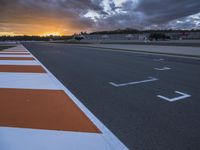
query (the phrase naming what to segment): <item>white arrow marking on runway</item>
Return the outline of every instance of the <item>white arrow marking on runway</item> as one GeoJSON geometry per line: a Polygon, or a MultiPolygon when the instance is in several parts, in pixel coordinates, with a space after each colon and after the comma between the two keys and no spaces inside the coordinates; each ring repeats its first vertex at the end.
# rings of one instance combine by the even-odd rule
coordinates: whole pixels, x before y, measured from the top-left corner
{"type": "Polygon", "coordinates": [[[140,81],[136,81],[127,83],[117,84],[113,82],[110,82],[108,83],[116,87],[123,87],[124,86],[138,84],[143,83],[150,82],[158,80],[157,78],[151,77],[147,77],[150,79],[140,81]]]}
{"type": "Polygon", "coordinates": [[[161,68],[155,68],[153,69],[161,71],[165,70],[169,70],[172,69],[168,67],[165,67],[161,68]]]}
{"type": "Polygon", "coordinates": [[[172,102],[183,99],[190,97],[191,97],[191,95],[177,91],[174,92],[176,93],[182,95],[174,98],[171,98],[171,99],[161,95],[158,95],[156,96],[162,99],[166,100],[170,102],[172,102]]]}

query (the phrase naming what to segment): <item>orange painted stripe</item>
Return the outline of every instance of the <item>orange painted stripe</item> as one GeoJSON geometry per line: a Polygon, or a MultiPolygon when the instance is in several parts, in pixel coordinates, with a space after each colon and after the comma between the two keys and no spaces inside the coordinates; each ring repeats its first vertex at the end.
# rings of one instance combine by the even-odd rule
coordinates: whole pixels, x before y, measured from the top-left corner
{"type": "Polygon", "coordinates": [[[62,90],[40,90],[18,89],[0,89],[0,126],[13,127],[29,128],[40,129],[55,130],[70,131],[85,132],[100,133],[99,129],[98,129],[78,107],[62,90]]]}
{"type": "Polygon", "coordinates": [[[0,57],[0,60],[36,60],[32,57],[0,57]]]}
{"type": "Polygon", "coordinates": [[[46,71],[40,66],[35,66],[37,65],[33,66],[19,65],[0,65],[0,72],[18,72],[33,73],[46,73],[46,71]]]}
{"type": "Polygon", "coordinates": [[[30,53],[1,53],[0,51],[0,55],[30,55],[30,53]]]}

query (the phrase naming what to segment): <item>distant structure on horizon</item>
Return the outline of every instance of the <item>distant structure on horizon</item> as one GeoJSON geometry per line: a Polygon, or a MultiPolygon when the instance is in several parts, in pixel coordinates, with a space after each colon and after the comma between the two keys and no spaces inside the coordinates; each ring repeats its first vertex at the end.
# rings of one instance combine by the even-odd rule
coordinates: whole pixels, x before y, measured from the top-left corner
{"type": "Polygon", "coordinates": [[[111,31],[107,31],[95,32],[89,34],[85,34],[83,35],[85,40],[143,40],[147,38],[153,33],[159,33],[164,34],[172,40],[176,40],[193,39],[200,39],[200,30],[149,30],[141,31],[133,29],[126,29],[122,30],[118,29],[118,30],[111,31]]]}

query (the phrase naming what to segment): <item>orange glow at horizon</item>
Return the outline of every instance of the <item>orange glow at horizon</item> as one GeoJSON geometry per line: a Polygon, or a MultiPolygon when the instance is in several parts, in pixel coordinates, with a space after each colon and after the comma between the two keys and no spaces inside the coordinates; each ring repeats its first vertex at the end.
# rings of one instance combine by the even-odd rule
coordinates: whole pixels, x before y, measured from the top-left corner
{"type": "Polygon", "coordinates": [[[38,34],[33,34],[35,33],[31,34],[16,34],[12,32],[0,32],[0,36],[25,36],[23,35],[32,36],[52,36],[50,35],[55,36],[62,36],[67,35],[71,35],[74,33],[70,34],[65,33],[67,34],[62,34],[58,32],[49,32],[38,34]]]}
{"type": "Polygon", "coordinates": [[[0,36],[14,36],[17,35],[12,32],[0,32],[0,36]]]}
{"type": "Polygon", "coordinates": [[[74,34],[76,32],[80,32],[76,30],[78,29],[74,29],[72,25],[65,22],[65,23],[61,21],[55,20],[44,20],[38,23],[38,22],[33,20],[33,21],[23,24],[12,23],[6,24],[5,25],[7,26],[7,30],[5,31],[0,31],[0,36],[6,35],[7,36],[18,36],[22,35],[37,36],[48,36],[53,35],[55,36],[70,35],[74,34]]]}
{"type": "Polygon", "coordinates": [[[41,29],[40,33],[39,31],[35,32],[35,30],[29,30],[25,32],[17,33],[19,32],[12,32],[14,31],[10,32],[1,32],[0,30],[0,36],[21,36],[25,35],[32,36],[52,36],[50,35],[57,36],[70,35],[74,34],[75,30],[73,33],[73,31],[71,32],[63,31],[53,30],[49,30],[47,29],[43,31],[41,29]]]}
{"type": "Polygon", "coordinates": [[[60,36],[62,35],[58,32],[47,32],[49,33],[45,33],[39,36],[52,36],[50,35],[56,36],[60,36]]]}

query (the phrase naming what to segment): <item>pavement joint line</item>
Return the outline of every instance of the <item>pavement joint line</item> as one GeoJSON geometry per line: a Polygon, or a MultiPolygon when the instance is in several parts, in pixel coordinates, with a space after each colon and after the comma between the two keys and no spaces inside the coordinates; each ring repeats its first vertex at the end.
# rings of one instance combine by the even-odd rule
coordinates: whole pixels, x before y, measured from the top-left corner
{"type": "Polygon", "coordinates": [[[151,82],[156,81],[159,79],[152,77],[148,77],[148,79],[139,81],[135,81],[126,83],[117,84],[113,82],[110,82],[108,83],[115,87],[122,87],[130,85],[136,85],[137,84],[151,82]]]}
{"type": "Polygon", "coordinates": [[[179,54],[166,53],[156,52],[151,52],[139,50],[132,50],[134,49],[130,50],[126,49],[110,48],[102,47],[92,46],[78,45],[76,46],[83,47],[94,48],[98,48],[106,51],[107,50],[118,52],[125,52],[130,53],[145,54],[153,55],[164,56],[173,57],[180,58],[193,59],[200,60],[200,56],[189,55],[179,54]]]}
{"type": "Polygon", "coordinates": [[[173,98],[168,98],[164,96],[160,95],[158,95],[156,96],[162,99],[166,100],[170,102],[172,102],[185,99],[189,97],[191,97],[191,95],[181,92],[177,91],[174,92],[181,95],[182,96],[178,96],[173,98]]]}
{"type": "MultiPolygon", "coordinates": [[[[48,70],[34,55],[30,53],[35,60],[43,67],[46,72],[47,73],[45,73],[52,82],[53,83],[57,86],[58,89],[62,89],[69,97],[75,104],[92,122],[98,129],[100,129],[103,142],[105,144],[109,145],[109,149],[123,150],[127,150],[128,149],[113,133],[93,114],[81,103],[81,101],[76,98],[71,92],[49,71],[48,70]]],[[[26,49],[24,46],[20,45],[21,48],[19,49],[26,49]]],[[[4,128],[3,130],[0,126],[0,132],[3,132],[4,128]]],[[[31,75],[32,74],[39,74],[37,73],[27,73],[31,75]]],[[[3,74],[7,75],[9,74],[5,72],[3,74]]],[[[96,149],[101,149],[101,147],[99,147],[96,149]]],[[[18,73],[19,76],[22,73],[18,73]]],[[[96,134],[96,136],[99,136],[99,134],[96,134]]],[[[108,149],[108,146],[107,148],[104,149],[108,149]]],[[[34,80],[31,81],[34,82],[34,80]]],[[[22,88],[24,88],[23,85],[22,88]]],[[[29,89],[29,88],[27,88],[25,89],[29,89]]],[[[94,142],[93,145],[95,145],[94,142]]],[[[97,140],[96,142],[98,142],[97,140]]],[[[13,75],[12,76],[13,78],[13,75]]]]}

